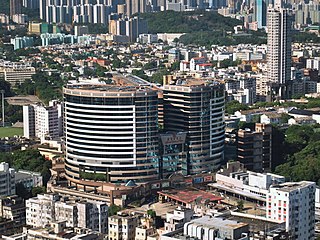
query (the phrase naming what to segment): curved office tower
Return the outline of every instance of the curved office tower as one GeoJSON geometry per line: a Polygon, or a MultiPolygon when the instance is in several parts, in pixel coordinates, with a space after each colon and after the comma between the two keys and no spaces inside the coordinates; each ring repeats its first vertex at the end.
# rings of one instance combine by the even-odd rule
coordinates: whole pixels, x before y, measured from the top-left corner
{"type": "Polygon", "coordinates": [[[223,161],[224,151],[225,128],[224,117],[225,98],[224,91],[224,85],[216,82],[210,81],[209,82],[200,80],[191,79],[189,80],[182,80],[181,84],[164,86],[163,92],[164,100],[164,126],[167,131],[179,131],[188,133],[186,141],[188,150],[187,162],[182,162],[182,174],[196,174],[204,172],[209,172],[218,169],[223,161]]]}
{"type": "Polygon", "coordinates": [[[93,180],[104,181],[112,183],[125,183],[131,180],[138,182],[145,182],[159,178],[158,156],[157,119],[157,91],[147,88],[128,86],[123,87],[111,85],[73,85],[64,88],[64,100],[65,106],[64,111],[65,123],[66,153],[65,164],[67,178],[71,184],[76,184],[85,185],[86,180],[93,180]]]}

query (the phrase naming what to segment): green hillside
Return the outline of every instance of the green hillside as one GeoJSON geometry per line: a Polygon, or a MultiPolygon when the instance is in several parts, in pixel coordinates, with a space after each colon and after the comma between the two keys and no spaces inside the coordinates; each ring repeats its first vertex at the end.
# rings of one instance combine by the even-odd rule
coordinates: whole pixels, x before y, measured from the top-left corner
{"type": "Polygon", "coordinates": [[[207,12],[199,11],[185,12],[163,11],[164,12],[148,13],[141,14],[141,18],[142,17],[147,20],[150,33],[182,33],[180,32],[190,33],[198,31],[218,31],[223,30],[229,31],[233,30],[233,27],[237,25],[242,25],[242,22],[236,19],[224,17],[216,12],[207,12]]]}
{"type": "Polygon", "coordinates": [[[252,32],[240,36],[235,36],[232,34],[234,26],[239,25],[243,25],[241,21],[233,18],[225,17],[215,12],[198,11],[190,12],[182,12],[166,11],[162,12],[141,14],[141,17],[147,20],[148,24],[149,33],[188,33],[180,38],[180,42],[186,44],[209,45],[215,44],[220,45],[229,45],[241,43],[253,43],[260,44],[266,42],[266,34],[261,32],[252,32]]]}

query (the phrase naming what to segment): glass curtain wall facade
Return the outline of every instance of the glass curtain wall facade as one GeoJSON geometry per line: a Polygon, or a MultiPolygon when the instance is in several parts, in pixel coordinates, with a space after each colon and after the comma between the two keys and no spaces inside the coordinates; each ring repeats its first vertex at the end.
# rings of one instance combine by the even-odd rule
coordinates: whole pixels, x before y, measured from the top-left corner
{"type": "Polygon", "coordinates": [[[179,131],[187,133],[186,143],[188,150],[187,163],[182,165],[182,172],[189,174],[195,174],[213,171],[219,168],[223,160],[225,131],[224,114],[225,101],[224,84],[218,84],[198,85],[192,85],[188,86],[184,85],[178,86],[170,85],[164,86],[163,92],[164,100],[164,127],[166,131],[179,131]]]}
{"type": "Polygon", "coordinates": [[[145,88],[110,86],[81,86],[77,85],[64,88],[64,113],[66,157],[65,159],[67,180],[76,183],[82,180],[98,180],[113,183],[125,183],[131,180],[138,182],[144,182],[159,179],[158,127],[157,92],[151,89],[145,88]]]}

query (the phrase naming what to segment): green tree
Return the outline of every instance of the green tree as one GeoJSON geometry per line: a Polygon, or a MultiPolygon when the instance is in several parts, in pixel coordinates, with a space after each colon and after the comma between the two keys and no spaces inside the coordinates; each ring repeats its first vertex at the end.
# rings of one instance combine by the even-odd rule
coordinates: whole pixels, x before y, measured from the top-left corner
{"type": "Polygon", "coordinates": [[[147,210],[147,215],[150,217],[155,219],[156,217],[156,212],[154,210],[150,209],[147,210]]]}
{"type": "Polygon", "coordinates": [[[26,150],[18,150],[11,153],[6,153],[0,154],[0,161],[8,162],[11,167],[12,167],[16,170],[21,170],[19,169],[40,172],[43,178],[43,183],[45,187],[47,183],[50,178],[51,175],[50,171],[51,165],[51,161],[47,161],[40,153],[37,149],[28,149],[26,150]]]}
{"type": "Polygon", "coordinates": [[[244,204],[243,200],[239,200],[238,202],[237,200],[237,207],[240,212],[242,212],[244,209],[244,204]]]}
{"type": "Polygon", "coordinates": [[[308,145],[310,139],[315,133],[313,127],[308,125],[301,125],[303,126],[297,125],[292,125],[287,129],[285,142],[287,144],[288,154],[291,154],[297,152],[301,150],[308,145]]]}
{"type": "Polygon", "coordinates": [[[117,214],[118,212],[122,210],[122,208],[120,206],[113,204],[109,206],[108,211],[108,216],[112,216],[117,214]]]}
{"type": "Polygon", "coordinates": [[[17,185],[16,183],[16,194],[23,199],[27,199],[31,197],[32,197],[31,193],[28,191],[22,183],[18,183],[17,185]]]}
{"type": "Polygon", "coordinates": [[[149,78],[148,77],[142,69],[141,70],[137,70],[135,68],[132,72],[132,75],[134,75],[143,79],[148,80],[149,78]]]}
{"type": "Polygon", "coordinates": [[[32,193],[32,197],[34,197],[38,195],[39,194],[47,193],[46,192],[46,188],[44,187],[33,187],[31,193],[32,193]]]}
{"type": "Polygon", "coordinates": [[[281,114],[280,123],[285,124],[283,123],[288,123],[288,120],[292,117],[290,115],[283,113],[281,114]]]}
{"type": "Polygon", "coordinates": [[[174,62],[173,64],[172,62],[170,69],[171,71],[175,71],[180,69],[180,62],[174,62]]]}
{"type": "Polygon", "coordinates": [[[229,114],[233,114],[237,111],[243,110],[247,110],[250,108],[247,105],[239,103],[238,101],[234,100],[233,101],[227,102],[225,107],[225,111],[229,114]]]}
{"type": "Polygon", "coordinates": [[[150,80],[152,82],[157,83],[162,85],[163,83],[163,76],[170,74],[170,72],[169,71],[165,69],[162,69],[153,74],[150,80]]]}

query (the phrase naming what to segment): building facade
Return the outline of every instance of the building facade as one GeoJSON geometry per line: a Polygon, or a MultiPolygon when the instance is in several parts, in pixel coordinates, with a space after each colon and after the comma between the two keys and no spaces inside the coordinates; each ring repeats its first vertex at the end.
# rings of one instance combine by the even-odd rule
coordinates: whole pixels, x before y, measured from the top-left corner
{"type": "Polygon", "coordinates": [[[24,133],[24,137],[29,138],[35,137],[40,138],[42,142],[45,140],[57,140],[63,133],[62,107],[62,104],[54,100],[49,102],[49,106],[45,106],[41,104],[37,105],[31,105],[23,106],[23,113],[24,133]]]}
{"type": "Polygon", "coordinates": [[[15,184],[15,171],[13,168],[9,168],[9,164],[4,162],[1,162],[0,165],[0,180],[1,178],[0,185],[0,196],[6,196],[15,195],[16,191],[15,184]]]}
{"type": "Polygon", "coordinates": [[[64,111],[66,142],[66,174],[67,178],[70,182],[80,184],[82,180],[99,180],[114,183],[125,183],[131,180],[138,182],[145,182],[159,178],[159,172],[157,106],[157,91],[153,90],[149,88],[129,86],[126,87],[105,85],[86,86],[86,85],[64,87],[64,100],[65,106],[64,111]]]}
{"type": "Polygon", "coordinates": [[[54,194],[38,194],[38,197],[31,198],[26,201],[26,224],[33,227],[44,227],[55,221],[64,221],[67,227],[77,227],[85,229],[89,229],[103,233],[107,233],[108,226],[107,222],[108,218],[108,207],[105,202],[97,201],[85,200],[74,198],[69,198],[54,194]]]}
{"type": "Polygon", "coordinates": [[[291,73],[290,75],[291,67],[291,38],[292,18],[291,14],[288,9],[276,8],[269,8],[267,18],[267,29],[268,33],[267,42],[267,77],[269,82],[273,85],[270,95],[275,95],[280,98],[286,98],[290,96],[290,89],[289,84],[291,73]]]}
{"type": "Polygon", "coordinates": [[[11,20],[15,14],[21,14],[22,8],[22,0],[10,0],[10,14],[11,20]]]}
{"type": "Polygon", "coordinates": [[[311,240],[315,239],[315,198],[316,186],[314,182],[309,182],[303,181],[295,183],[290,182],[277,185],[272,185],[269,190],[267,197],[267,205],[266,217],[269,219],[283,221],[285,222],[287,231],[290,232],[294,239],[305,240],[311,240]]]}
{"type": "Polygon", "coordinates": [[[161,178],[167,179],[171,174],[180,172],[185,175],[188,173],[182,171],[182,169],[187,169],[186,162],[187,164],[187,153],[186,138],[187,134],[182,132],[178,133],[166,133],[160,134],[159,145],[159,149],[161,158],[160,165],[161,178]]]}
{"type": "Polygon", "coordinates": [[[187,133],[187,138],[188,156],[187,163],[182,171],[188,174],[195,174],[203,172],[209,172],[219,168],[223,160],[225,131],[224,116],[224,103],[225,105],[224,85],[212,82],[207,84],[203,81],[194,81],[190,80],[180,85],[165,85],[163,89],[164,105],[164,127],[166,131],[182,131],[187,133]]]}
{"type": "Polygon", "coordinates": [[[247,129],[239,129],[237,136],[237,160],[244,164],[245,168],[252,171],[258,171],[258,172],[262,171],[266,172],[271,170],[272,160],[272,126],[269,124],[255,123],[255,130],[247,129]]]}
{"type": "Polygon", "coordinates": [[[108,218],[108,226],[109,224],[108,233],[108,239],[111,240],[131,240],[135,238],[136,232],[135,234],[136,228],[137,227],[138,227],[140,221],[139,217],[135,215],[131,215],[124,213],[118,213],[118,215],[115,215],[108,218]]]}
{"type": "Polygon", "coordinates": [[[32,79],[32,77],[35,73],[35,68],[33,67],[21,64],[17,64],[13,63],[9,64],[3,63],[5,64],[0,63],[0,79],[2,78],[13,86],[20,83],[23,83],[25,80],[32,79]]]}

